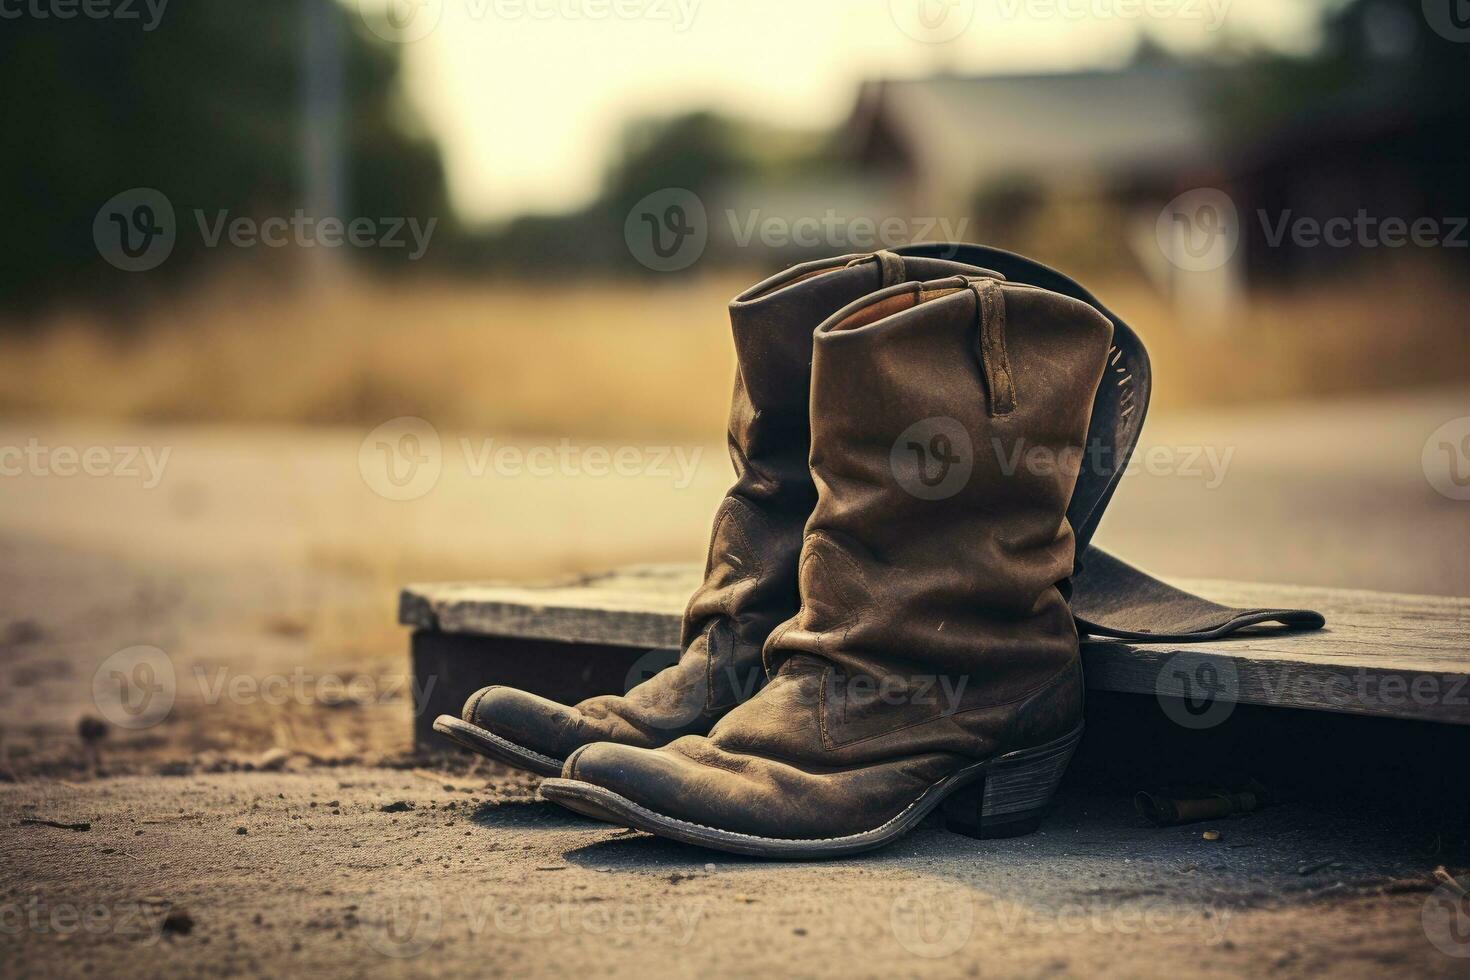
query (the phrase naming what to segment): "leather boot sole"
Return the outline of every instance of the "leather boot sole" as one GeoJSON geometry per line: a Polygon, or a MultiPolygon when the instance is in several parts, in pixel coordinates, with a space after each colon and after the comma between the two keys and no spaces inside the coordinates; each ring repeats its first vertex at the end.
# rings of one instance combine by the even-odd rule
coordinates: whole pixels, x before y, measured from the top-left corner
{"type": "Polygon", "coordinates": [[[527,770],[543,776],[557,776],[561,773],[563,761],[531,750],[453,716],[441,714],[433,723],[434,730],[459,745],[484,756],[518,769],[527,770]]]}
{"type": "Polygon", "coordinates": [[[882,847],[906,833],[942,804],[948,829],[980,840],[1018,836],[1036,830],[1082,734],[1080,725],[1070,734],[1040,747],[1008,753],[965,767],[926,790],[900,813],[881,825],[856,834],[822,839],[794,839],[757,836],[701,825],[655,812],[601,786],[577,780],[558,778],[545,780],[539,789],[544,797],[586,816],[691,844],[742,855],[796,860],[840,857],[882,847]]]}

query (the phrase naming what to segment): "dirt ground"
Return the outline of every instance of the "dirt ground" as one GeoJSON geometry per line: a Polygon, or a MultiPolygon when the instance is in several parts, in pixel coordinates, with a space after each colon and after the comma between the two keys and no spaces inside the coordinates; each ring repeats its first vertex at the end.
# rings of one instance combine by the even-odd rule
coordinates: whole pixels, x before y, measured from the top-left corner
{"type": "MultiPolygon", "coordinates": [[[[370,974],[911,975],[1470,975],[1470,931],[1448,932],[1431,870],[1444,859],[1431,842],[1350,817],[1287,805],[1215,827],[1148,828],[1125,797],[1069,795],[1041,835],[981,846],[933,827],[871,857],[801,866],[733,860],[587,822],[536,799],[530,779],[461,759],[412,753],[405,634],[393,621],[396,587],[406,580],[540,576],[627,562],[697,558],[729,468],[719,445],[701,447],[688,479],[650,467],[629,477],[475,475],[444,431],[443,472],[431,493],[412,501],[385,500],[358,466],[366,431],[7,425],[0,426],[0,445],[168,448],[163,478],[26,473],[0,480],[0,940],[6,975],[256,975],[304,971],[370,974]],[[134,731],[112,724],[90,743],[78,738],[79,721],[99,714],[92,680],[110,655],[141,644],[162,650],[176,677],[173,708],[160,723],[134,731]]],[[[1139,472],[1120,489],[1099,541],[1161,573],[1470,595],[1465,506],[1432,490],[1420,460],[1428,434],[1468,411],[1470,392],[1457,390],[1155,419],[1146,438],[1176,453],[1172,472],[1139,472]],[[1193,447],[1232,453],[1223,471],[1184,472],[1193,447]]]]}
{"type": "Polygon", "coordinates": [[[536,799],[529,779],[354,768],[287,774],[231,774],[0,786],[0,812],[10,844],[0,879],[8,976],[326,974],[404,976],[1042,976],[1465,975],[1467,961],[1444,955],[1428,942],[1420,922],[1429,895],[1414,854],[1400,853],[1366,827],[1282,807],[1224,827],[1220,841],[1204,841],[1198,828],[1144,829],[1124,804],[1071,799],[1036,836],[980,845],[940,829],[922,828],[880,854],[816,865],[736,860],[590,822],[536,799]],[[85,831],[16,822],[27,819],[89,824],[85,831]],[[1325,846],[1354,856],[1333,865],[1325,846]]]}

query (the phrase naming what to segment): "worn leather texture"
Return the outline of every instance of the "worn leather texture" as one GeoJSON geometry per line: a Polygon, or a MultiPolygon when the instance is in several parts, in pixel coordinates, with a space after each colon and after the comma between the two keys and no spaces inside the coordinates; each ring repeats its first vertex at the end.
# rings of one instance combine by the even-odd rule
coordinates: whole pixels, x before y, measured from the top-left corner
{"type": "Polygon", "coordinates": [[[1244,609],[1215,603],[1158,580],[1101,550],[1091,549],[1084,570],[1076,577],[1072,606],[1081,631],[1092,636],[1140,641],[1198,642],[1222,638],[1247,627],[1273,623],[1295,629],[1317,629],[1326,624],[1320,612],[1296,609],[1244,609]]]}
{"type": "Polygon", "coordinates": [[[808,463],[810,447],[809,402],[814,328],[837,309],[895,282],[983,271],[939,258],[905,258],[885,253],[843,256],[797,265],[750,288],[732,301],[729,309],[737,361],[727,440],[737,479],[715,514],[703,581],[689,602],[683,620],[679,661],[621,695],[598,696],[571,707],[506,686],[478,690],[466,703],[463,720],[556,760],[588,742],[609,741],[656,747],[687,733],[705,733],[727,710],[753,695],[765,681],[760,652],[771,630],[794,614],[798,606],[797,563],[804,527],[817,497],[808,463]]]}
{"type": "Polygon", "coordinates": [[[1252,609],[1225,607],[1165,583],[1089,544],[1138,440],[1147,412],[1151,390],[1151,365],[1143,342],[1127,323],[1073,279],[1034,260],[999,249],[967,243],[924,243],[895,249],[906,258],[939,257],[996,271],[1010,282],[1035,286],[1084,302],[1109,319],[1114,331],[1104,379],[1094,400],[1084,462],[1067,516],[1076,534],[1078,558],[1068,593],[1080,631],[1088,635],[1146,642],[1197,642],[1222,638],[1245,628],[1292,630],[1320,629],[1326,621],[1317,611],[1284,608],[1252,609]]]}
{"type": "Polygon", "coordinates": [[[812,371],[810,464],[817,492],[798,563],[801,608],[769,636],[764,655],[772,683],[725,716],[706,736],[683,737],[656,751],[625,745],[590,745],[569,758],[562,776],[595,783],[666,816],[749,835],[812,838],[844,836],[881,826],[945,776],[999,753],[1035,747],[1073,732],[1081,720],[1083,690],[1076,629],[1061,588],[1074,566],[1074,538],[1067,517],[1095,393],[1110,349],[1111,323],[1089,304],[1045,290],[989,279],[953,278],[884,289],[838,311],[817,329],[812,371]]]}

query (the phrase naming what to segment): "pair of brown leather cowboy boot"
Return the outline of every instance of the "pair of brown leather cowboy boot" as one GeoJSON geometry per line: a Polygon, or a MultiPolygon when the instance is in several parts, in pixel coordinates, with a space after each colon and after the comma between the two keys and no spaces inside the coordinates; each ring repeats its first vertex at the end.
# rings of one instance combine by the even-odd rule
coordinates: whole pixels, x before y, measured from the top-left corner
{"type": "Polygon", "coordinates": [[[1077,621],[1090,633],[1200,637],[1270,618],[1301,626],[1289,610],[1235,611],[1196,600],[1181,623],[1176,602],[1149,607],[1155,582],[1112,558],[1097,556],[1101,578],[1087,590],[1111,625],[1083,618],[1070,578],[1137,437],[1147,401],[1148,361],[1132,332],[1070,279],[997,249],[929,245],[803,264],[754,286],[730,303],[738,364],[728,442],[738,479],[715,516],[704,581],[687,606],[679,662],[626,693],[567,706],[511,688],[489,687],[470,696],[461,718],[440,717],[435,729],[483,755],[547,776],[542,795],[582,814],[730,852],[794,858],[836,856],[882,846],[941,806],[949,828],[976,837],[1006,836],[1033,830],[1081,735],[1083,692],[1077,621]],[[1120,612],[1118,593],[1146,596],[1120,612]]]}

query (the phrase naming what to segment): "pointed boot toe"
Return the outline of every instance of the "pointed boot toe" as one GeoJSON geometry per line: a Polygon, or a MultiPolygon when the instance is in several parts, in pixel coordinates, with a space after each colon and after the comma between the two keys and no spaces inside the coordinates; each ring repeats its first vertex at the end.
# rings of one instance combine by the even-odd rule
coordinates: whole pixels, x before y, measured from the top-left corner
{"type": "Polygon", "coordinates": [[[518,689],[502,686],[490,686],[477,691],[466,702],[460,719],[444,714],[435,721],[434,729],[464,747],[508,765],[546,776],[555,776],[561,772],[565,757],[587,741],[579,735],[585,721],[578,709],[518,689]]]}

